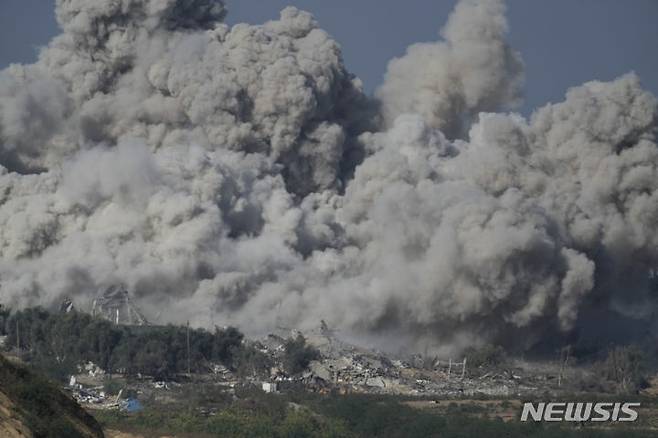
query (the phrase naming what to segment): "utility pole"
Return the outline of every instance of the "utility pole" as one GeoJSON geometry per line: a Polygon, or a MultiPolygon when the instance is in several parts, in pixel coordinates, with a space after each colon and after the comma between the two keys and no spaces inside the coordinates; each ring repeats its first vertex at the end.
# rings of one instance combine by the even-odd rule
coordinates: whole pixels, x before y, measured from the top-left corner
{"type": "Polygon", "coordinates": [[[566,366],[567,366],[570,358],[570,354],[571,346],[567,346],[560,350],[560,366],[558,378],[558,387],[562,386],[561,385],[566,366]]]}
{"type": "Polygon", "coordinates": [[[462,365],[462,369],[461,378],[462,380],[465,376],[466,365],[467,359],[468,358],[464,357],[462,365]]]}
{"type": "Polygon", "coordinates": [[[189,319],[187,322],[187,363],[188,377],[191,376],[190,354],[190,332],[189,319]]]}
{"type": "Polygon", "coordinates": [[[19,325],[19,321],[17,318],[16,323],[17,349],[17,355],[20,360],[20,336],[19,325]]]}

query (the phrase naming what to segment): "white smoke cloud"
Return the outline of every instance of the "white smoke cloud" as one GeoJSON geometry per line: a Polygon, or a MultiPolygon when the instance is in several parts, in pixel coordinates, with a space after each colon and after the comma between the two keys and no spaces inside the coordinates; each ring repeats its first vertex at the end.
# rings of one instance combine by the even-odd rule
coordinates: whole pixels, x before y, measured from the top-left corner
{"type": "Polygon", "coordinates": [[[631,73],[609,83],[591,82],[568,91],[565,101],[538,109],[529,120],[515,114],[485,112],[513,106],[521,93],[522,62],[505,42],[504,4],[496,0],[462,0],[441,33],[446,41],[412,46],[405,57],[393,61],[375,103],[362,93],[359,82],[344,68],[338,46],[307,13],[287,7],[279,19],[260,26],[222,24],[225,8],[218,0],[129,0],[101,3],[88,0],[58,0],[57,14],[63,33],[51,42],[34,65],[12,66],[0,73],[0,300],[10,305],[54,304],[69,294],[82,309],[104,285],[125,282],[149,315],[162,314],[160,322],[193,321],[196,325],[235,324],[254,334],[277,326],[316,327],[320,319],[369,341],[398,339],[412,349],[428,343],[435,348],[457,348],[487,340],[504,342],[523,332],[527,347],[544,337],[578,328],[581,314],[594,307],[638,318],[649,318],[656,307],[650,275],[658,264],[658,148],[656,144],[658,104],[631,73]]]}

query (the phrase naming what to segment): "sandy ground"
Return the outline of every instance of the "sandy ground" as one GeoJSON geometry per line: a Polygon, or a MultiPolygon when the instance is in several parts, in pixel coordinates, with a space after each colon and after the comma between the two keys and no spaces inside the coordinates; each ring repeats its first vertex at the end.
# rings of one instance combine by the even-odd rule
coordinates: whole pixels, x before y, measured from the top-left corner
{"type": "Polygon", "coordinates": [[[15,407],[11,401],[0,391],[0,436],[4,438],[26,438],[33,437],[29,430],[25,427],[20,419],[16,416],[15,407]]]}

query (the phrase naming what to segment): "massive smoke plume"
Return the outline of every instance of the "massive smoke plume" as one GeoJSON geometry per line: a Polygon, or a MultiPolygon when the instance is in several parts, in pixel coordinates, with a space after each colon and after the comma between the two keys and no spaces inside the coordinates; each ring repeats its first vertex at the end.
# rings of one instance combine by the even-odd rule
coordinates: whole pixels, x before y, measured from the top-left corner
{"type": "Polygon", "coordinates": [[[359,81],[345,69],[338,46],[307,13],[289,7],[279,19],[259,26],[223,24],[226,9],[220,0],[57,0],[56,14],[63,33],[50,42],[34,65],[13,65],[0,73],[0,301],[12,306],[51,305],[70,295],[82,309],[108,284],[126,283],[146,312],[164,322],[192,321],[195,325],[234,324],[254,334],[280,326],[312,328],[321,320],[361,339],[406,343],[408,347],[457,348],[487,341],[504,342],[522,333],[527,347],[553,334],[574,332],[592,312],[650,321],[656,308],[654,270],[658,265],[658,103],[632,73],[608,83],[590,82],[568,91],[565,101],[538,109],[529,120],[512,113],[493,113],[518,105],[523,77],[521,57],[506,44],[505,8],[501,0],[461,0],[441,33],[442,41],[411,46],[404,57],[393,60],[375,100],[363,94],[359,81]]]}

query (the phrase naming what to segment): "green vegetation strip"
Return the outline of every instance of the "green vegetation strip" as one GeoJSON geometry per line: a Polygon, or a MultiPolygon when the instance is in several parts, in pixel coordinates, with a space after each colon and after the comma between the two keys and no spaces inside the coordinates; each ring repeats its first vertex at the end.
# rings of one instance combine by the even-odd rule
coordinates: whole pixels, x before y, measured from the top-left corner
{"type": "Polygon", "coordinates": [[[273,437],[358,438],[362,437],[411,438],[417,437],[468,438],[476,437],[499,438],[624,438],[655,437],[657,432],[629,429],[609,430],[540,424],[504,423],[497,419],[478,418],[456,410],[448,415],[414,409],[403,404],[401,398],[386,396],[348,395],[331,395],[321,396],[312,394],[282,395],[259,395],[255,393],[247,400],[243,400],[211,416],[203,415],[187,408],[174,409],[148,408],[142,412],[130,415],[116,412],[97,412],[95,417],[106,427],[137,432],[158,432],[172,434],[189,434],[196,437],[273,437]]]}

